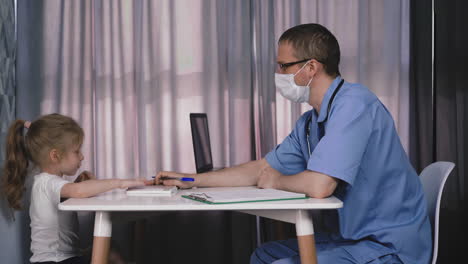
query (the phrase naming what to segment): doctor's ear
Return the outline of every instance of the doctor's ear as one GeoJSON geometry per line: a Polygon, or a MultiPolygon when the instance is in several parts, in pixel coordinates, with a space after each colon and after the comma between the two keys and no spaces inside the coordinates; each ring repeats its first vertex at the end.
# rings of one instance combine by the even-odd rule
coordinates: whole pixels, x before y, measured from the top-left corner
{"type": "Polygon", "coordinates": [[[308,62],[305,68],[306,68],[308,72],[314,75],[324,66],[321,63],[314,59],[313,59],[308,62]]]}

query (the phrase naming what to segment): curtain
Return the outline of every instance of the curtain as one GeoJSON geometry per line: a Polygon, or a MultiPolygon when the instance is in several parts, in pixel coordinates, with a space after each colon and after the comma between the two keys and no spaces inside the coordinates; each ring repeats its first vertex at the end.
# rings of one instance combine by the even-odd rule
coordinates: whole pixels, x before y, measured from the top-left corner
{"type": "Polygon", "coordinates": [[[439,252],[438,263],[454,263],[463,257],[465,246],[463,234],[466,229],[465,224],[467,220],[466,215],[467,168],[468,160],[468,142],[465,136],[468,130],[468,89],[467,68],[468,53],[466,48],[468,41],[464,26],[468,23],[468,19],[464,13],[468,6],[466,1],[443,1],[437,0],[432,3],[425,1],[413,1],[411,5],[411,83],[410,90],[411,118],[410,152],[412,161],[418,172],[433,162],[442,160],[454,162],[456,166],[450,175],[445,185],[441,201],[439,231],[439,252]]]}
{"type": "MultiPolygon", "coordinates": [[[[83,167],[95,172],[98,178],[120,178],[149,177],[160,170],[195,171],[189,123],[189,112],[204,112],[208,114],[215,166],[231,166],[253,159],[252,141],[251,64],[251,45],[250,22],[250,3],[245,1],[40,1],[19,3],[18,116],[28,119],[34,119],[41,114],[56,112],[72,116],[84,127],[85,134],[83,167]]],[[[208,263],[219,263],[221,259],[229,259],[234,263],[245,263],[254,247],[250,229],[254,228],[251,216],[233,213],[221,212],[217,213],[175,213],[146,221],[148,248],[143,258],[151,259],[155,253],[165,263],[187,262],[201,248],[217,244],[217,250],[211,250],[202,257],[208,263]],[[167,245],[167,230],[173,230],[174,235],[184,239],[184,243],[198,245],[184,254],[174,255],[180,245],[180,240],[167,245]],[[164,243],[163,250],[153,250],[159,243],[164,243]],[[198,223],[195,231],[188,221],[198,223]],[[209,233],[208,228],[216,229],[220,232],[209,233]]]]}
{"type": "MultiPolygon", "coordinates": [[[[97,178],[119,178],[148,177],[160,170],[195,171],[189,124],[189,112],[206,112],[208,116],[214,163],[216,167],[230,166],[262,157],[289,133],[298,117],[310,107],[289,102],[276,93],[274,85],[275,56],[278,38],[285,29],[301,23],[322,23],[337,36],[342,52],[341,72],[347,81],[363,83],[376,93],[393,115],[404,146],[408,139],[407,97],[408,43],[408,1],[303,1],[169,1],[58,1],[19,1],[18,14],[18,85],[17,92],[18,118],[34,119],[41,114],[56,112],[72,116],[84,127],[85,134],[83,167],[96,172],[97,178]]],[[[176,213],[153,218],[144,224],[150,238],[144,243],[146,258],[158,253],[165,263],[185,262],[190,255],[207,263],[245,263],[254,246],[255,225],[251,216],[227,213],[205,214],[176,213]],[[179,244],[166,244],[167,230],[175,230],[176,236],[198,246],[192,253],[174,255],[179,244]],[[197,231],[190,227],[190,219],[199,224],[197,231]],[[201,248],[207,253],[203,256],[196,253],[201,248]],[[215,228],[217,232],[204,231],[209,227],[215,228]],[[215,244],[216,250],[205,250],[215,244]],[[161,250],[154,250],[153,245],[159,245],[161,250]]]]}
{"type": "Polygon", "coordinates": [[[20,50],[19,67],[26,73],[28,78],[19,77],[18,91],[21,104],[18,109],[20,115],[33,119],[40,114],[58,112],[72,116],[82,124],[86,135],[84,146],[85,166],[95,171],[99,178],[149,177],[159,170],[175,170],[191,172],[195,169],[188,117],[190,112],[207,112],[210,124],[215,166],[228,166],[251,160],[251,138],[250,127],[252,123],[250,48],[250,24],[243,17],[250,16],[249,2],[237,1],[134,1],[86,1],[74,2],[38,1],[38,3],[20,3],[19,12],[32,12],[31,17],[20,17],[20,50]],[[38,20],[34,25],[24,24],[38,20]]]}
{"type": "Polygon", "coordinates": [[[209,118],[214,157],[214,163],[220,166],[228,166],[251,160],[251,138],[250,131],[252,111],[250,103],[250,47],[249,24],[241,18],[249,15],[249,5],[244,2],[141,1],[137,2],[99,2],[95,5],[96,69],[95,98],[96,112],[95,119],[96,129],[96,153],[102,153],[96,161],[98,175],[117,175],[124,178],[129,175],[146,176],[160,170],[194,171],[194,162],[188,118],[190,112],[207,112],[209,118]]]}
{"type": "MultiPolygon", "coordinates": [[[[0,101],[0,165],[5,161],[5,142],[6,136],[10,123],[15,119],[16,101],[16,70],[15,68],[17,56],[16,42],[16,30],[15,1],[11,0],[0,0],[0,101]]],[[[23,211],[14,212],[10,210],[1,192],[0,193],[0,232],[2,235],[0,238],[0,256],[1,262],[8,263],[27,263],[30,255],[29,250],[29,239],[30,235],[29,226],[29,217],[27,212],[23,211]]],[[[28,200],[29,193],[25,193],[24,200],[28,200]]],[[[0,170],[0,181],[2,177],[2,173],[0,170]]]]}
{"type": "MultiPolygon", "coordinates": [[[[14,121],[15,113],[15,77],[16,49],[16,44],[14,2],[10,0],[2,0],[0,7],[0,63],[2,66],[0,69],[0,138],[0,145],[3,149],[5,145],[5,138],[10,122],[14,121]]],[[[0,151],[0,160],[2,163],[5,159],[5,151],[0,151]]]]}

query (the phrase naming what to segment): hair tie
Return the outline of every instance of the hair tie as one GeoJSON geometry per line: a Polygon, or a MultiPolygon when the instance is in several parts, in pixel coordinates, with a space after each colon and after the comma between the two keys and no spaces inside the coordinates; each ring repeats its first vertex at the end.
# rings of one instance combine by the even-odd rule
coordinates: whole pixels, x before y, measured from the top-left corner
{"type": "Polygon", "coordinates": [[[25,121],[24,126],[25,128],[29,129],[30,128],[31,122],[29,121],[25,121]]]}

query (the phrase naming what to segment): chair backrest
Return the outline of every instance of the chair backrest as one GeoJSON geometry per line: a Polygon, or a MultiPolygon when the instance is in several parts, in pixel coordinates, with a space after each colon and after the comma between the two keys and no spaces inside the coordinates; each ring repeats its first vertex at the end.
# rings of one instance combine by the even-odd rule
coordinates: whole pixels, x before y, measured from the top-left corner
{"type": "Polygon", "coordinates": [[[422,183],[425,195],[428,205],[428,213],[433,230],[433,239],[434,243],[433,245],[432,264],[435,264],[437,259],[438,243],[439,215],[440,208],[440,204],[444,186],[447,179],[451,172],[455,166],[455,164],[451,162],[446,162],[441,161],[430,164],[422,171],[420,175],[420,179],[422,183]]]}

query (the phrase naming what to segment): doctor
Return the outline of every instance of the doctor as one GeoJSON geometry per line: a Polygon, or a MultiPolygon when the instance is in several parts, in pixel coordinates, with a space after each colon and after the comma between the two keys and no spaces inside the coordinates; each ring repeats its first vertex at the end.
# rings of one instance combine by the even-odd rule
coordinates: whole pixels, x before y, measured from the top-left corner
{"type": "MultiPolygon", "coordinates": [[[[300,117],[291,133],[263,159],[250,162],[218,171],[191,175],[184,175],[172,172],[160,172],[156,178],[159,183],[187,188],[195,186],[245,186],[256,185],[262,188],[272,188],[303,193],[315,198],[322,198],[334,195],[343,201],[344,207],[335,211],[324,212],[323,228],[316,230],[317,254],[319,264],[352,263],[391,263],[428,264],[431,256],[431,230],[421,183],[401,144],[390,113],[374,94],[363,85],[346,82],[339,73],[340,51],[338,42],[331,32],[319,24],[306,24],[293,27],[283,33],[279,40],[277,59],[278,69],[275,78],[276,87],[285,98],[300,103],[308,103],[314,108],[300,117]],[[158,180],[162,176],[195,177],[195,182],[183,182],[172,180],[158,180]]],[[[251,263],[300,263],[297,239],[265,243],[251,255],[251,263]]]]}

